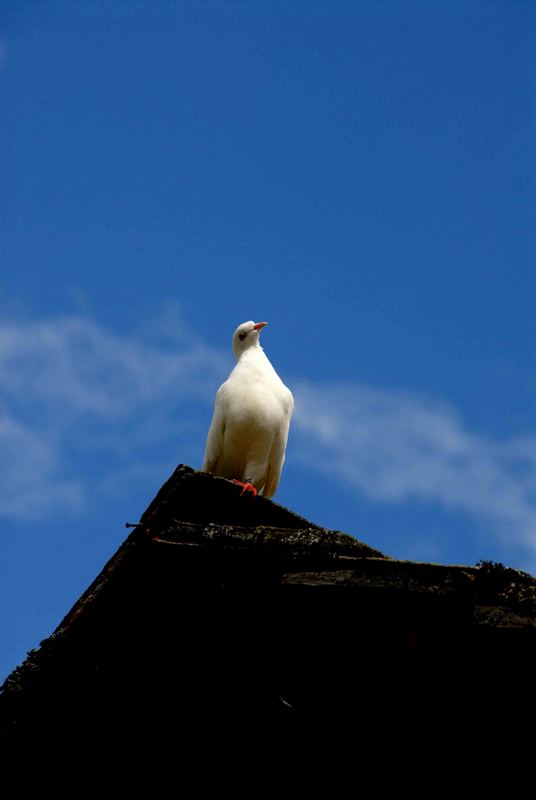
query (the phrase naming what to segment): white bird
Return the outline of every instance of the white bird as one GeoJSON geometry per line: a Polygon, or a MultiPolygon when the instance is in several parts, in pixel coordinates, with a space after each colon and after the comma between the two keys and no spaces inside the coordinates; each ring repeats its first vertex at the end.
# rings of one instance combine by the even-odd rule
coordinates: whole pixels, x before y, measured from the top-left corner
{"type": "Polygon", "coordinates": [[[262,492],[265,497],[273,497],[278,485],[284,461],[290,422],[294,406],[293,394],[282,382],[259,344],[259,332],[268,323],[248,321],[238,326],[233,336],[232,345],[237,364],[216,394],[214,413],[207,439],[203,467],[203,471],[228,478],[243,486],[242,493],[247,489],[254,493],[262,492]]]}

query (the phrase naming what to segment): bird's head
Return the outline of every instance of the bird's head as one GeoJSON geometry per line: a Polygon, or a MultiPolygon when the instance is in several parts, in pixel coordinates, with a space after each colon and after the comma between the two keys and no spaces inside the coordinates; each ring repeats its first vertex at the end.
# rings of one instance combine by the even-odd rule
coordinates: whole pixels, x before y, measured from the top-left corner
{"type": "Polygon", "coordinates": [[[259,336],[261,329],[268,323],[262,322],[256,323],[252,321],[247,321],[238,326],[234,333],[232,343],[233,351],[237,360],[239,359],[243,352],[250,348],[259,346],[259,336]]]}

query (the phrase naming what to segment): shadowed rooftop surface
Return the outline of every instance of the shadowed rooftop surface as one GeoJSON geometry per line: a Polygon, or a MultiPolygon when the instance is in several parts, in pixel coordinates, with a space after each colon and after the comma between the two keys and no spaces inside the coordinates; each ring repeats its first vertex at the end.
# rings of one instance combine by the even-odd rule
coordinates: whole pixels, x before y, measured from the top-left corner
{"type": "MultiPolygon", "coordinates": [[[[159,492],[132,533],[56,629],[6,680],[0,700],[2,730],[10,744],[29,746],[41,742],[60,748],[75,740],[78,746],[141,742],[148,732],[172,726],[174,740],[186,752],[198,735],[244,741],[275,726],[280,736],[293,735],[299,725],[330,721],[319,728],[319,737],[349,718],[360,718],[355,740],[388,723],[390,737],[402,732],[409,718],[425,727],[438,724],[437,708],[468,704],[473,709],[486,709],[491,685],[495,711],[510,715],[522,712],[514,697],[530,697],[536,647],[536,581],[526,574],[495,564],[450,566],[394,560],[345,533],[324,530],[263,497],[241,496],[238,486],[181,465],[159,492]]],[[[474,724],[483,731],[490,721],[482,714],[474,724]]]]}

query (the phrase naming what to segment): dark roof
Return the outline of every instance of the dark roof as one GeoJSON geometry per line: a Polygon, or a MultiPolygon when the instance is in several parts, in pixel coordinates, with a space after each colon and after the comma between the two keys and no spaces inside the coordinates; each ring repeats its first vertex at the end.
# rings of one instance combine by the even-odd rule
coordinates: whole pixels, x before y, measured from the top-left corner
{"type": "Polygon", "coordinates": [[[78,742],[132,740],[172,719],[180,719],[179,737],[199,726],[221,729],[222,722],[245,735],[273,723],[286,730],[299,721],[325,715],[339,721],[355,714],[369,726],[379,713],[398,721],[409,713],[427,715],[430,701],[483,703],[488,696],[481,676],[494,680],[496,697],[515,674],[517,689],[531,685],[536,647],[536,581],[527,574],[495,564],[449,566],[392,559],[345,533],[326,530],[266,499],[244,494],[233,483],[180,466],[160,491],[132,533],[56,629],[6,680],[0,702],[3,729],[10,740],[25,743],[46,739],[60,745],[75,736],[78,742]]]}

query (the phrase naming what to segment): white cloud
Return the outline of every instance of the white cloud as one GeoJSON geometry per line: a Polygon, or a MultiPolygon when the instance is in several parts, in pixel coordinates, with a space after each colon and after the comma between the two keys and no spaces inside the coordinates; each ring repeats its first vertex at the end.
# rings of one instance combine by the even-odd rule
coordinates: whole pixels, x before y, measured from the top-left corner
{"type": "Polygon", "coordinates": [[[419,501],[439,504],[447,508],[460,510],[491,522],[500,534],[507,535],[536,552],[536,437],[497,441],[467,431],[456,411],[446,404],[409,392],[389,392],[365,386],[322,386],[303,384],[296,389],[296,408],[295,423],[302,460],[309,467],[337,478],[372,499],[386,502],[419,501]]]}
{"type": "MultiPolygon", "coordinates": [[[[185,329],[181,322],[167,313],[160,322],[127,334],[115,332],[88,318],[75,316],[24,323],[7,321],[0,326],[0,467],[3,477],[0,492],[0,514],[12,518],[29,518],[60,508],[79,512],[88,496],[120,495],[123,486],[153,484],[156,474],[165,472],[162,459],[200,462],[215,389],[231,364],[230,354],[205,346],[199,336],[185,329]],[[86,465],[90,459],[99,466],[91,472],[86,465]]],[[[405,391],[385,391],[369,386],[322,386],[311,383],[295,385],[296,407],[291,453],[305,468],[317,470],[381,503],[423,502],[454,509],[490,522],[492,530],[536,554],[536,437],[499,441],[470,432],[450,405],[405,391]]]]}
{"type": "MultiPolygon", "coordinates": [[[[73,316],[27,323],[5,322],[0,325],[0,467],[3,477],[0,499],[0,516],[31,519],[60,506],[65,511],[80,508],[84,500],[98,486],[115,485],[134,460],[142,461],[149,442],[161,441],[163,436],[184,433],[184,423],[177,418],[184,402],[210,399],[227,358],[175,328],[171,336],[167,318],[144,335],[115,333],[87,318],[73,316]],[[96,480],[80,467],[98,448],[102,453],[103,474],[96,480]]],[[[155,469],[147,461],[143,467],[150,476],[155,469]]]]}
{"type": "Polygon", "coordinates": [[[86,318],[69,317],[27,324],[5,323],[0,326],[0,386],[3,396],[14,400],[24,408],[39,403],[41,410],[61,411],[65,415],[86,415],[110,421],[124,419],[142,407],[167,399],[170,395],[194,397],[205,394],[221,364],[220,354],[200,344],[189,344],[181,349],[175,342],[174,349],[162,342],[147,345],[134,335],[123,335],[112,332],[86,318]]]}
{"type": "Polygon", "coordinates": [[[59,507],[70,510],[76,510],[80,505],[82,497],[81,487],[74,482],[58,477],[57,472],[59,452],[55,442],[46,436],[35,431],[13,419],[5,411],[0,414],[0,469],[2,476],[0,483],[0,508],[2,515],[18,520],[27,520],[55,510],[59,507]]]}

